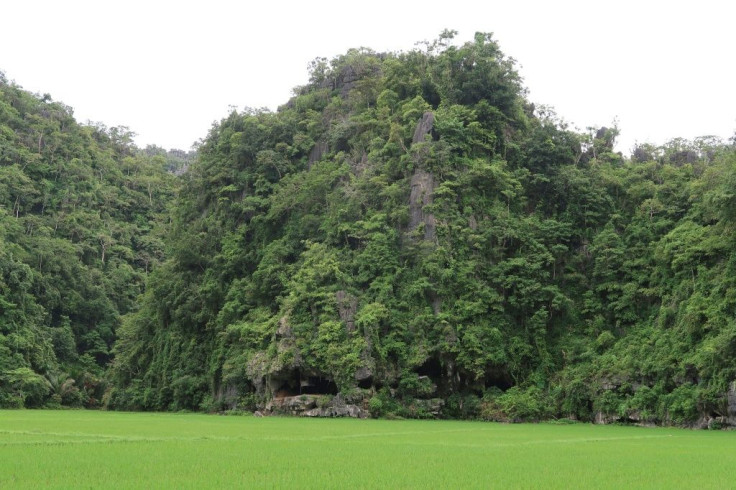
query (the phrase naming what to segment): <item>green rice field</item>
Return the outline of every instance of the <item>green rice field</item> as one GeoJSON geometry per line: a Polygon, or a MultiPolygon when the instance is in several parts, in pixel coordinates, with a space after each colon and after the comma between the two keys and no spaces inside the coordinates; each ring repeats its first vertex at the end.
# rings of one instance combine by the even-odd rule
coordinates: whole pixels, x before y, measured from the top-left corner
{"type": "Polygon", "coordinates": [[[589,425],[523,424],[514,425],[452,421],[318,419],[83,411],[0,411],[0,488],[479,488],[734,488],[736,484],[736,432],[589,425]]]}

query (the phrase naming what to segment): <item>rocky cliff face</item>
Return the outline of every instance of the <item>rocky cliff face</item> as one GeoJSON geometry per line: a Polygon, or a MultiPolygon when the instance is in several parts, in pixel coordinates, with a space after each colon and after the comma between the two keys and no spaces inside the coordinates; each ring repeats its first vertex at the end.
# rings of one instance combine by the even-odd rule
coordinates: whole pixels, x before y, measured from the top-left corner
{"type": "Polygon", "coordinates": [[[436,219],[432,213],[426,211],[426,207],[432,204],[432,197],[435,186],[434,175],[425,168],[425,161],[429,149],[425,140],[426,136],[431,134],[434,123],[434,114],[426,111],[417,125],[412,142],[412,150],[414,155],[415,169],[410,182],[411,190],[409,201],[409,233],[415,230],[422,224],[424,229],[423,238],[427,241],[435,241],[436,219]]]}

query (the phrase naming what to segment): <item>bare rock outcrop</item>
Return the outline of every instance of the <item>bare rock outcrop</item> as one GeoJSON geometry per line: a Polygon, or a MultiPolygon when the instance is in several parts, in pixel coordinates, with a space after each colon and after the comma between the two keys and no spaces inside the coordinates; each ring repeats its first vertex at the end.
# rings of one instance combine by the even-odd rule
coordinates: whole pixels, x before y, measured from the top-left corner
{"type": "Polygon", "coordinates": [[[366,418],[370,415],[369,412],[354,404],[348,404],[339,394],[333,398],[323,395],[297,395],[299,396],[278,397],[269,401],[265,407],[265,412],[271,414],[313,417],[343,417],[366,418]]]}
{"type": "Polygon", "coordinates": [[[426,207],[432,204],[435,185],[434,176],[424,166],[424,155],[427,149],[419,146],[425,142],[425,136],[431,133],[434,122],[434,114],[428,111],[424,113],[417,125],[412,142],[412,146],[415,162],[415,170],[410,182],[411,189],[409,201],[409,232],[414,231],[420,224],[424,224],[424,239],[428,241],[435,241],[436,220],[433,214],[425,211],[426,207]]]}
{"type": "Polygon", "coordinates": [[[303,416],[312,417],[343,417],[362,418],[360,419],[368,418],[369,413],[356,405],[347,405],[339,407],[329,407],[312,409],[303,413],[303,416]]]}
{"type": "Polygon", "coordinates": [[[361,354],[360,358],[361,362],[360,367],[356,371],[354,377],[355,381],[370,381],[374,374],[375,364],[374,360],[370,354],[370,349],[366,348],[361,354]]]}
{"type": "Polygon", "coordinates": [[[412,144],[423,142],[425,140],[425,136],[431,133],[434,123],[434,115],[431,111],[426,111],[423,115],[418,124],[413,135],[412,144]]]}
{"type": "Polygon", "coordinates": [[[326,141],[318,141],[314,146],[310,152],[308,159],[308,167],[310,170],[314,163],[318,162],[323,156],[329,152],[329,147],[326,141]]]}
{"type": "Polygon", "coordinates": [[[728,424],[732,426],[736,426],[736,381],[730,382],[729,388],[727,392],[727,418],[728,424]]]}
{"type": "Polygon", "coordinates": [[[294,396],[277,397],[272,399],[266,404],[265,409],[267,412],[280,414],[299,415],[306,411],[317,407],[318,399],[320,399],[322,395],[300,395],[294,396]]]}
{"type": "Polygon", "coordinates": [[[436,227],[436,220],[433,214],[425,211],[425,207],[431,205],[433,201],[434,179],[433,175],[429,172],[421,168],[417,168],[411,179],[409,226],[410,231],[416,229],[420,224],[424,224],[424,240],[434,240],[436,227]]]}
{"type": "Polygon", "coordinates": [[[354,318],[357,311],[357,307],[358,303],[357,298],[351,295],[344,290],[339,290],[336,294],[336,299],[338,310],[339,318],[346,326],[347,331],[351,333],[355,331],[355,325],[354,318]]]}

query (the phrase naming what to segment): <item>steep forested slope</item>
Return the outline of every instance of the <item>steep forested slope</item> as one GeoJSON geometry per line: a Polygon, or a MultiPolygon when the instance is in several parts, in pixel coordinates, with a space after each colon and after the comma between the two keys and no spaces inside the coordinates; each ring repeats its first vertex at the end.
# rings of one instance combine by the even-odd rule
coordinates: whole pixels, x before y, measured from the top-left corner
{"type": "Polygon", "coordinates": [[[126,318],[115,351],[110,406],[149,409],[254,407],[275,396],[317,393],[338,394],[374,412],[421,416],[440,409],[445,416],[479,416],[502,419],[572,416],[628,417],[663,422],[683,422],[727,413],[727,385],[734,376],[733,199],[734,149],[715,140],[675,141],[661,148],[642,146],[629,161],[612,151],[616,128],[585,134],[572,132],[551,114],[527,104],[517,72],[489,35],[478,34],[472,43],[448,47],[446,35],[420,52],[380,54],[364,49],[312,64],[310,82],[277,112],[235,112],[214,127],[200,149],[200,160],[188,172],[171,235],[172,257],[154,273],[140,310],[126,318]]]}
{"type": "Polygon", "coordinates": [[[166,168],[181,161],[153,147],[145,154],[133,147],[127,129],[78,125],[68,106],[26,92],[0,74],[0,406],[37,406],[42,404],[97,405],[104,391],[103,372],[110,358],[120,316],[130,311],[143,290],[148,272],[164,257],[163,234],[167,218],[166,205],[174,197],[175,179],[166,168]]]}
{"type": "Polygon", "coordinates": [[[0,80],[0,406],[97,403],[102,397],[109,408],[158,410],[280,407],[270,400],[289,400],[289,409],[333,413],[325,407],[342,407],[340,413],[411,416],[478,417],[497,420],[530,420],[554,417],[687,424],[697,421],[736,424],[736,242],[736,147],[711,138],[639,146],[630,159],[613,151],[617,129],[572,131],[548,109],[530,105],[513,65],[489,34],[457,47],[448,31],[436,41],[406,53],[376,53],[365,48],[311,64],[310,81],[276,112],[252,110],[234,112],[213,127],[191,163],[184,154],[135,148],[126,129],[78,125],[69,108],[0,80]]]}

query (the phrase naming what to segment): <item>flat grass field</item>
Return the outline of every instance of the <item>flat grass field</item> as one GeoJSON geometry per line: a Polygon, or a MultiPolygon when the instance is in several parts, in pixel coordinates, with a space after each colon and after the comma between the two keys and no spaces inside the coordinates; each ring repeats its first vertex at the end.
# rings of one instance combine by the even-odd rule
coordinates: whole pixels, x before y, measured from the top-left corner
{"type": "Polygon", "coordinates": [[[0,488],[15,488],[433,488],[736,488],[736,432],[588,425],[524,424],[512,425],[477,422],[447,421],[323,419],[224,416],[191,414],[130,413],[74,410],[68,411],[0,411],[0,488]]]}

